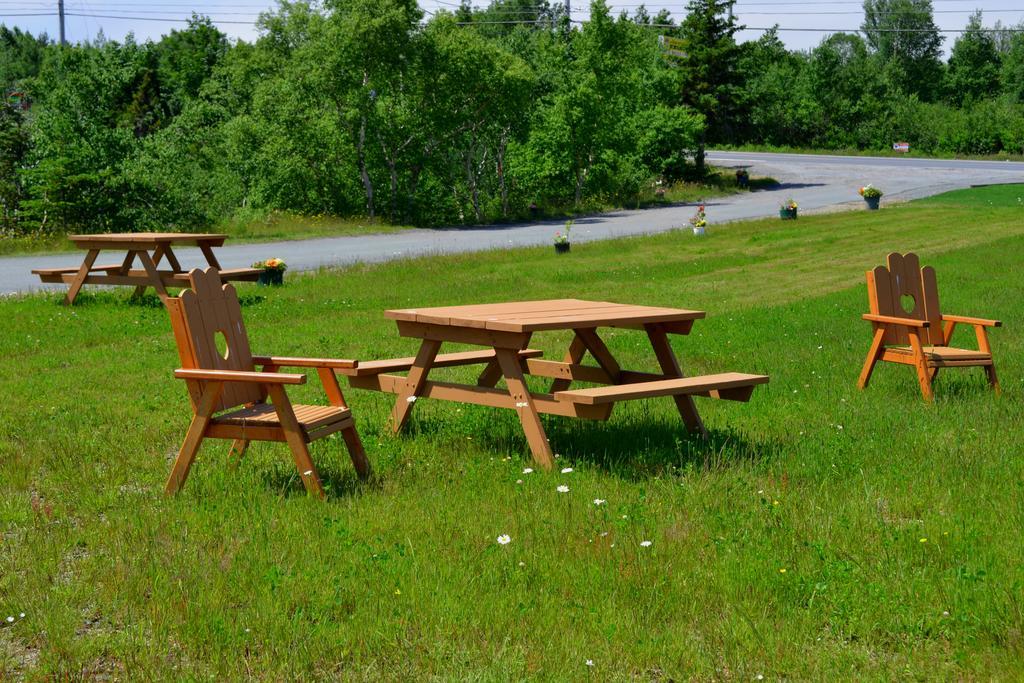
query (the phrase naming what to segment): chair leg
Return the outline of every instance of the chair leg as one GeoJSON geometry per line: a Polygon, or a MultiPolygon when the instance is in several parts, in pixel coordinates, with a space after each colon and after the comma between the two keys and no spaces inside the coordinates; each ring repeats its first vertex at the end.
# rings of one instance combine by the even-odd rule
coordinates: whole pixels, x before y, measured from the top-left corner
{"type": "Polygon", "coordinates": [[[876,328],[874,337],[858,381],[858,388],[863,389],[868,386],[874,366],[878,359],[884,351],[884,344],[885,330],[881,327],[876,328]]]}
{"type": "Polygon", "coordinates": [[[1001,389],[999,385],[994,364],[985,366],[985,371],[987,376],[988,382],[994,391],[996,395],[1001,395],[1001,389]]]}
{"type": "Polygon", "coordinates": [[[931,375],[917,331],[913,329],[909,331],[909,338],[912,349],[919,383],[923,396],[926,401],[934,401],[931,383],[931,375]]]}
{"type": "Polygon", "coordinates": [[[170,495],[176,494],[184,484],[188,476],[191,466],[204,438],[204,434],[210,418],[203,418],[197,415],[193,419],[184,441],[180,449],[169,477],[165,486],[165,494],[170,495]]]}
{"type": "Polygon", "coordinates": [[[930,378],[931,382],[934,382],[937,377],[939,373],[940,368],[938,367],[933,367],[930,373],[930,378]]]}
{"type": "Polygon", "coordinates": [[[354,424],[352,426],[342,430],[342,435],[346,443],[346,446],[353,464],[360,478],[365,479],[369,477],[371,473],[371,466],[364,449],[357,431],[354,424]]]}
{"type": "Polygon", "coordinates": [[[270,384],[267,388],[289,447],[292,452],[294,461],[307,491],[311,495],[321,498],[325,496],[319,476],[311,458],[307,444],[301,428],[295,416],[293,408],[282,387],[276,384],[270,384]]]}
{"type": "Polygon", "coordinates": [[[218,382],[209,382],[199,401],[197,408],[185,438],[165,486],[165,494],[170,495],[176,494],[184,484],[195,457],[203,440],[222,390],[223,384],[218,382]]]}
{"type": "Polygon", "coordinates": [[[232,469],[236,469],[239,465],[249,445],[250,441],[247,439],[235,439],[232,444],[228,454],[229,465],[232,469]]]}

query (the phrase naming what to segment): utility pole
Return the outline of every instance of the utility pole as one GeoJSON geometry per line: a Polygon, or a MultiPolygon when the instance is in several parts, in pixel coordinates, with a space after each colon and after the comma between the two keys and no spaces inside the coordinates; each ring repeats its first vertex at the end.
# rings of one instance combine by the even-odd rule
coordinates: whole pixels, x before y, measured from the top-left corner
{"type": "Polygon", "coordinates": [[[66,45],[65,28],[64,0],[58,0],[59,27],[60,43],[62,46],[66,45]]]}

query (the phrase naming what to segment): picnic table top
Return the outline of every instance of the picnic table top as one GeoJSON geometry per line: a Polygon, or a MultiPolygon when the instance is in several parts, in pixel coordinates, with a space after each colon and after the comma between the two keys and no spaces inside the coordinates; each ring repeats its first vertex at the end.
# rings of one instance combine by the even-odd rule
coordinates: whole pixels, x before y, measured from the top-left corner
{"type": "Polygon", "coordinates": [[[220,246],[227,238],[227,234],[199,233],[144,232],[132,233],[75,234],[67,237],[79,247],[127,245],[136,245],[140,246],[164,243],[195,244],[201,243],[210,243],[214,246],[220,246]]]}
{"type": "Polygon", "coordinates": [[[706,314],[702,311],[661,307],[644,306],[574,299],[545,300],[423,308],[385,310],[385,317],[400,321],[511,332],[529,332],[560,329],[573,329],[604,326],[638,326],[647,323],[663,323],[689,321],[704,318],[706,314]]]}

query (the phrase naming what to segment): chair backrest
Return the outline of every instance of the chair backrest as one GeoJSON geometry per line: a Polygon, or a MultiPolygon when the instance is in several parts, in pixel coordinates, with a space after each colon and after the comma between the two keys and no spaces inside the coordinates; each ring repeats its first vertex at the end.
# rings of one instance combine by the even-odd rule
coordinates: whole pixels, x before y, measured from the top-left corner
{"type": "MultiPolygon", "coordinates": [[[[167,304],[178,349],[182,368],[189,369],[253,371],[254,365],[236,291],[231,284],[222,284],[217,268],[195,269],[190,272],[191,289],[186,289],[176,298],[168,298],[167,304]]],[[[227,383],[223,388],[218,411],[265,399],[265,392],[258,385],[227,383]]],[[[196,392],[190,392],[194,405],[198,399],[196,392]]]]}
{"type": "MultiPolygon", "coordinates": [[[[930,326],[920,331],[922,345],[944,346],[936,276],[933,267],[921,268],[916,254],[908,253],[903,255],[894,252],[887,256],[887,267],[880,266],[866,272],[870,309],[873,314],[912,318],[929,321],[930,326]]],[[[907,330],[889,325],[884,342],[888,345],[909,345],[907,330]]]]}

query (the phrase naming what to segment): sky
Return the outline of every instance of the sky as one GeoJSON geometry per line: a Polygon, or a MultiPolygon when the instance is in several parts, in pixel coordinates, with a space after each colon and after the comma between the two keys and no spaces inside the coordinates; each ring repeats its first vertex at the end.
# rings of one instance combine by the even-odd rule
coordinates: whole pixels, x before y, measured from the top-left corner
{"type": "MultiPolygon", "coordinates": [[[[137,0],[65,0],[66,34],[69,43],[94,39],[100,30],[110,39],[121,40],[131,31],[138,40],[157,39],[174,28],[184,26],[184,21],[193,11],[210,16],[214,23],[230,37],[251,41],[259,35],[254,24],[260,12],[277,7],[276,0],[156,0],[148,2],[137,0]]],[[[862,20],[862,0],[737,0],[735,11],[739,22],[753,29],[779,25],[781,38],[790,49],[810,49],[832,32],[857,30],[862,20]]],[[[984,25],[993,26],[997,20],[1007,27],[1024,22],[1024,5],[1018,0],[932,0],[939,29],[963,29],[970,14],[977,9],[982,9],[984,25]]],[[[0,23],[35,33],[45,32],[55,39],[59,35],[55,0],[0,0],[0,23]]],[[[679,20],[685,13],[686,0],[644,3],[652,15],[662,8],[668,9],[679,20]]],[[[420,6],[429,12],[456,6],[459,0],[420,0],[420,6]]],[[[609,0],[614,11],[625,10],[632,13],[642,0],[609,0]]],[[[587,2],[577,0],[571,4],[573,19],[587,19],[587,2]]],[[[739,41],[759,38],[763,31],[747,30],[737,35],[739,41]]],[[[944,46],[947,54],[957,35],[946,32],[944,46]]],[[[473,3],[485,6],[488,0],[473,3]]]]}

